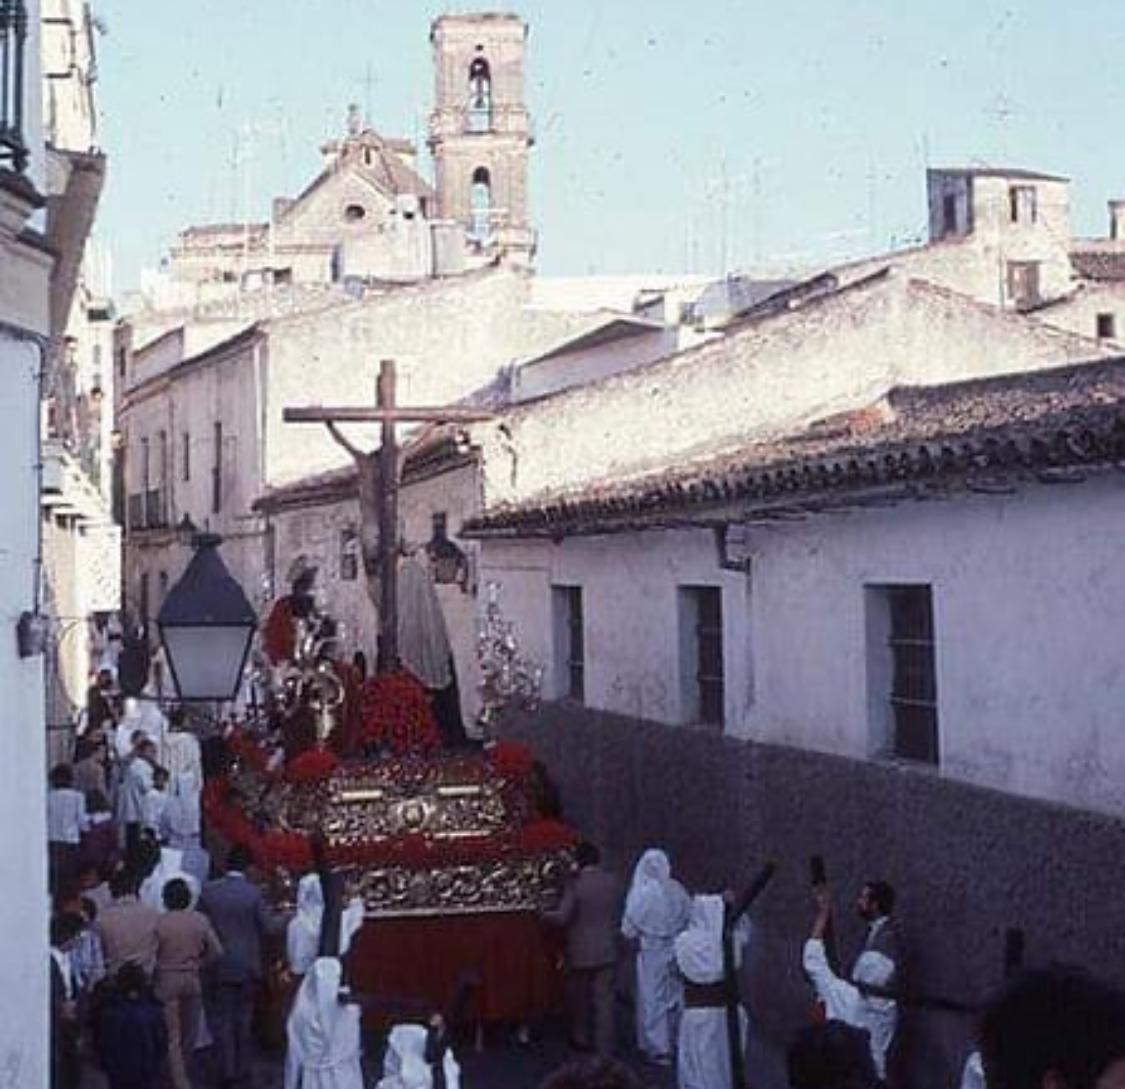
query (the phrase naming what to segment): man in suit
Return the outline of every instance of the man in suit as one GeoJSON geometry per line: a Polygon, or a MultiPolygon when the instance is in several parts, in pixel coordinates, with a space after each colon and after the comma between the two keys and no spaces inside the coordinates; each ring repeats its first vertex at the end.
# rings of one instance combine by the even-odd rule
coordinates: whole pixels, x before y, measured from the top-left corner
{"type": "Polygon", "coordinates": [[[600,1055],[609,1056],[613,1049],[613,989],[622,889],[616,877],[601,867],[599,849],[584,841],[575,848],[578,871],[565,888],[558,907],[543,914],[548,922],[566,929],[567,993],[572,1046],[587,1051],[591,1044],[591,1023],[593,1048],[600,1055]]]}
{"type": "Polygon", "coordinates": [[[266,935],[281,932],[285,921],[271,913],[259,888],[248,879],[247,872],[252,860],[247,850],[236,845],[229,853],[224,876],[205,885],[199,900],[199,910],[208,916],[223,948],[223,954],[213,968],[208,990],[209,1024],[215,1039],[223,1088],[250,1084],[251,1028],[256,985],[262,977],[262,940],[266,935]]]}
{"type": "MultiPolygon", "coordinates": [[[[900,941],[897,924],[893,916],[896,897],[894,886],[883,880],[870,880],[863,885],[856,903],[857,914],[866,922],[868,927],[861,953],[872,952],[880,953],[893,963],[897,972],[901,967],[900,941]]],[[[889,986],[895,987],[899,980],[893,979],[889,986]]]]}

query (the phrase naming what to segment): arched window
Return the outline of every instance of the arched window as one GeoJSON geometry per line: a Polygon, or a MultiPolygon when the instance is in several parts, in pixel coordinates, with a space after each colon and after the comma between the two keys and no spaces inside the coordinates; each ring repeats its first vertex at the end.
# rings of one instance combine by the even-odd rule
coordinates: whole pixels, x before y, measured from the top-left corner
{"type": "Polygon", "coordinates": [[[491,181],[488,169],[482,166],[477,168],[473,173],[470,194],[471,219],[470,236],[477,241],[483,243],[489,239],[491,232],[491,216],[492,202],[491,181]]]}
{"type": "Polygon", "coordinates": [[[492,93],[490,67],[486,59],[482,57],[476,57],[472,62],[469,69],[469,103],[467,116],[469,132],[489,132],[492,127],[492,93]]]}

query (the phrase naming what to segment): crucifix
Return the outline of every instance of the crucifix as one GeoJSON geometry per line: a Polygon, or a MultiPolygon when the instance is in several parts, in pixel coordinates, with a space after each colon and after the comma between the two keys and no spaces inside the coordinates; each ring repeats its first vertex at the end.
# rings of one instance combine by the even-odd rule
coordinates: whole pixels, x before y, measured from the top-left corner
{"type": "Polygon", "coordinates": [[[378,591],[371,594],[378,611],[379,629],[378,669],[384,672],[396,668],[398,661],[398,611],[397,576],[399,453],[395,429],[397,424],[417,422],[446,423],[471,423],[490,419],[494,414],[484,410],[462,407],[409,407],[396,405],[394,360],[383,359],[376,382],[376,407],[296,407],[283,409],[283,421],[325,424],[335,440],[350,453],[356,465],[361,519],[361,549],[370,592],[372,579],[378,579],[378,591]],[[348,423],[381,423],[381,444],[375,451],[365,453],[345,438],[337,425],[348,423]]]}

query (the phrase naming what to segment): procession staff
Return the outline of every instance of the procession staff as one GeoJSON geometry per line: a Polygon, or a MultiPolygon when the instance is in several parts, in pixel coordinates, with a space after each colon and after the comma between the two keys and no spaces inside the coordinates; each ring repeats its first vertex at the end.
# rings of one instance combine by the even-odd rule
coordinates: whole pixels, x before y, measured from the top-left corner
{"type": "Polygon", "coordinates": [[[737,977],[739,951],[736,945],[736,930],[745,914],[770,882],[776,870],[776,863],[770,861],[765,864],[744,891],[739,900],[731,902],[724,901],[723,946],[724,981],[726,990],[726,1007],[727,1041],[731,1059],[732,1078],[736,1089],[741,1089],[746,1083],[741,1020],[740,1013],[741,1005],[737,977]]]}

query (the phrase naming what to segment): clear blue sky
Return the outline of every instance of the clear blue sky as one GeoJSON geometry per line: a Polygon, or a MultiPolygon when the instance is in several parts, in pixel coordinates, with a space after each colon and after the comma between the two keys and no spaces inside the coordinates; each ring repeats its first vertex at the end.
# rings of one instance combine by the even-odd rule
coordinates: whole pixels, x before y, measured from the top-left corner
{"type": "MultiPolygon", "coordinates": [[[[1120,119],[1125,115],[1125,19],[1120,0],[1008,0],[689,0],[522,0],[508,4],[530,21],[528,94],[539,138],[533,153],[531,208],[540,233],[540,268],[549,274],[670,270],[708,271],[774,261],[807,263],[883,247],[918,236],[924,221],[924,166],[980,162],[1026,166],[1070,175],[1076,232],[1105,233],[1105,199],[1125,195],[1120,119]]],[[[476,10],[472,5],[389,0],[93,0],[109,31],[99,44],[101,142],[111,161],[97,234],[114,252],[117,290],[134,286],[140,266],[155,263],[179,226],[241,217],[248,187],[253,218],[265,218],[272,195],[297,192],[318,170],[318,144],[341,129],[348,101],[370,107],[374,126],[385,134],[421,136],[432,95],[428,21],[443,10],[476,10]],[[240,129],[251,131],[249,166],[237,171],[232,157],[240,129]]]]}

